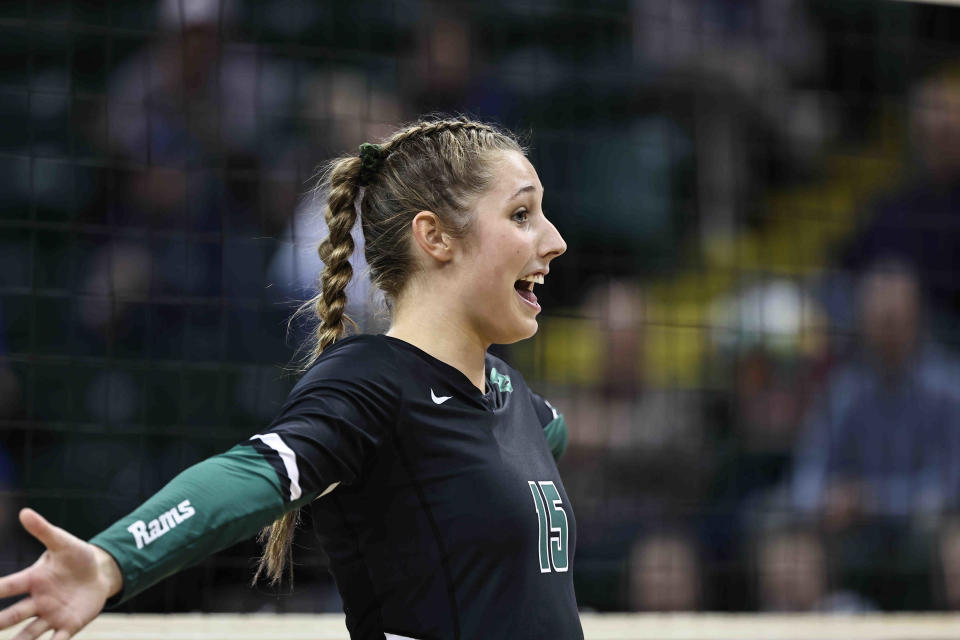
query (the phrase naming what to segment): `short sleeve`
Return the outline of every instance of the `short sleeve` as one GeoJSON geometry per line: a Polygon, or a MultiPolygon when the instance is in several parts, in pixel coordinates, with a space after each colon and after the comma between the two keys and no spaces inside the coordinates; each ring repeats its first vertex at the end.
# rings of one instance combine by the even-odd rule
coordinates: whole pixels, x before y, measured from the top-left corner
{"type": "Polygon", "coordinates": [[[556,461],[560,460],[566,448],[568,440],[568,432],[564,417],[547,401],[536,393],[531,392],[531,400],[545,434],[553,456],[556,461]]]}
{"type": "Polygon", "coordinates": [[[281,479],[282,489],[294,501],[301,495],[315,492],[321,495],[339,484],[351,485],[359,480],[372,453],[382,444],[397,418],[401,401],[394,356],[388,345],[374,336],[355,336],[337,343],[328,349],[296,385],[276,418],[268,429],[251,437],[249,443],[267,458],[281,479]]]}

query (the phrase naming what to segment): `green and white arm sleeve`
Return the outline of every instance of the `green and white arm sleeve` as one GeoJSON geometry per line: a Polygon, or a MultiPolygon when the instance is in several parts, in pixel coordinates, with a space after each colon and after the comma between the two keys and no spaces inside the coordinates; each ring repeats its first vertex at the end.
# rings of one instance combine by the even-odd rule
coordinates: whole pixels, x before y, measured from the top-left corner
{"type": "Polygon", "coordinates": [[[263,454],[248,444],[240,444],[226,452],[203,461],[185,470],[141,506],[89,541],[113,555],[123,575],[123,590],[108,603],[115,606],[164,578],[199,561],[218,550],[250,537],[284,513],[308,503],[317,493],[299,496],[295,500],[285,492],[277,473],[263,454]]]}

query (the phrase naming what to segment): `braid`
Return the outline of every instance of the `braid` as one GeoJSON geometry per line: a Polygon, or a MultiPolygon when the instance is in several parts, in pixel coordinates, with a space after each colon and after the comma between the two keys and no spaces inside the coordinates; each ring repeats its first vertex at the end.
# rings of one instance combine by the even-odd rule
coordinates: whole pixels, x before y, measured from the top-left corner
{"type": "MultiPolygon", "coordinates": [[[[332,166],[329,176],[329,194],[325,215],[329,236],[319,245],[318,252],[325,265],[321,278],[321,293],[301,307],[300,312],[312,305],[320,322],[316,332],[314,346],[306,366],[315,361],[322,351],[346,333],[346,323],[357,326],[344,312],[347,300],[345,290],[352,278],[353,270],[349,261],[355,246],[351,231],[357,216],[354,204],[357,194],[361,162],[358,157],[343,158],[332,166]]],[[[252,582],[255,584],[265,570],[272,586],[282,579],[285,567],[289,566],[292,554],[292,544],[300,510],[291,510],[261,531],[257,540],[265,546],[252,582]]]]}
{"type": "Polygon", "coordinates": [[[321,323],[317,330],[316,342],[312,359],[316,358],[322,350],[344,335],[347,323],[357,327],[344,312],[347,300],[345,290],[353,275],[353,270],[349,260],[355,248],[352,231],[357,216],[354,204],[358,189],[357,182],[361,167],[359,158],[347,158],[336,165],[330,175],[330,188],[325,216],[329,235],[319,246],[318,252],[325,266],[321,276],[321,293],[315,300],[315,312],[321,323]]]}
{"type": "Polygon", "coordinates": [[[494,128],[484,123],[467,120],[466,118],[458,118],[454,119],[434,120],[415,123],[393,135],[386,146],[390,151],[412,138],[427,137],[439,133],[446,132],[455,133],[459,131],[466,131],[478,136],[485,133],[490,134],[497,133],[494,128]]]}

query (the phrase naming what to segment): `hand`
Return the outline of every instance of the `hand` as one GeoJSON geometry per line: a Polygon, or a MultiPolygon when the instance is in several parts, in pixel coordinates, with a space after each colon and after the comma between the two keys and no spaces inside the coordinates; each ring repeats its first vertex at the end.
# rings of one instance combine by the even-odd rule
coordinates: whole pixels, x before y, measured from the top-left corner
{"type": "Polygon", "coordinates": [[[33,565],[28,568],[0,579],[0,599],[26,593],[26,597],[0,612],[0,629],[4,629],[29,619],[34,618],[12,640],[32,640],[53,629],[52,640],[68,640],[94,618],[102,609],[107,599],[122,589],[122,575],[114,559],[103,550],[76,537],[64,530],[51,524],[31,509],[22,509],[19,515],[21,523],[28,532],[39,540],[47,549],[33,565]]]}

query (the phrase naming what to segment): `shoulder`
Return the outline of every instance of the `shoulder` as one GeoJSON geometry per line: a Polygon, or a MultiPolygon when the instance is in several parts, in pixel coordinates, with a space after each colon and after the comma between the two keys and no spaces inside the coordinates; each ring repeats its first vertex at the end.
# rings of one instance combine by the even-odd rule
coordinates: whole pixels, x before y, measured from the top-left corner
{"type": "Polygon", "coordinates": [[[488,376],[491,382],[496,383],[496,380],[502,380],[505,386],[508,382],[514,392],[521,391],[525,393],[530,393],[525,381],[519,371],[510,366],[506,361],[499,357],[488,352],[485,357],[488,376]]]}
{"type": "Polygon", "coordinates": [[[317,416],[333,416],[356,423],[381,422],[394,412],[403,400],[399,376],[395,374],[394,355],[382,337],[373,335],[358,335],[345,338],[325,349],[292,389],[273,424],[311,419],[317,416]]]}
{"type": "Polygon", "coordinates": [[[396,365],[396,355],[388,342],[383,336],[362,334],[341,339],[323,351],[317,359],[303,375],[295,388],[299,388],[327,384],[334,381],[346,382],[355,381],[375,381],[388,382],[393,378],[396,365]]]}
{"type": "Polygon", "coordinates": [[[519,371],[511,366],[504,360],[492,354],[488,353],[486,357],[487,370],[491,383],[497,384],[497,380],[501,380],[500,386],[505,387],[509,384],[512,393],[520,397],[526,397],[533,407],[543,426],[563,416],[543,397],[529,388],[525,380],[519,371]]]}

